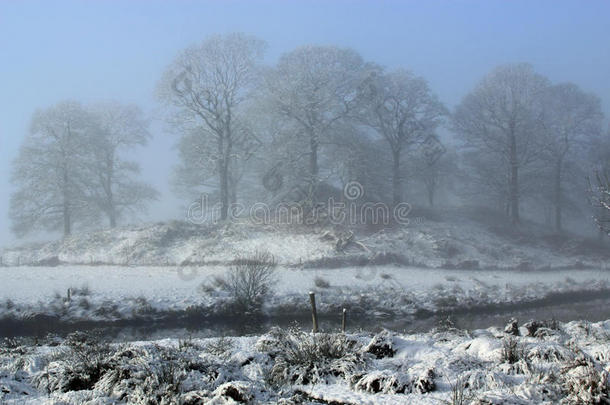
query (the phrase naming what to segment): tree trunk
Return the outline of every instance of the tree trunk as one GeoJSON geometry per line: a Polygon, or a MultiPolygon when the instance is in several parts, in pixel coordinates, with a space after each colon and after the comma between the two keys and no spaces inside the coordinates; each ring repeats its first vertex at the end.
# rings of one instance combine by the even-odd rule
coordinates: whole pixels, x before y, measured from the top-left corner
{"type": "Polygon", "coordinates": [[[400,170],[400,151],[401,150],[397,149],[393,151],[392,155],[393,157],[393,171],[392,175],[393,175],[392,181],[393,189],[393,203],[395,207],[402,202],[402,182],[400,170]]]}
{"type": "Polygon", "coordinates": [[[317,184],[319,172],[318,160],[318,156],[319,142],[318,137],[312,129],[310,132],[310,171],[311,181],[314,186],[317,184]]]}
{"type": "Polygon", "coordinates": [[[64,169],[63,176],[63,213],[64,233],[64,237],[71,235],[71,208],[70,206],[68,184],[69,179],[68,174],[66,169],[64,169]]]}
{"type": "Polygon", "coordinates": [[[224,221],[228,218],[229,198],[229,162],[231,151],[231,136],[229,123],[226,125],[224,132],[218,139],[218,151],[219,157],[218,164],[218,168],[220,192],[220,220],[224,221]]]}
{"type": "Polygon", "coordinates": [[[113,185],[114,169],[114,153],[112,153],[107,157],[108,170],[108,174],[106,180],[106,188],[108,197],[109,219],[110,228],[116,228],[117,216],[112,186],[113,185]]]}
{"type": "Polygon", "coordinates": [[[228,191],[229,205],[233,206],[237,204],[237,191],[238,179],[235,173],[234,172],[235,170],[230,167],[229,166],[228,173],[228,183],[229,187],[228,191]]]}
{"type": "Polygon", "coordinates": [[[435,187],[431,184],[427,186],[427,188],[428,202],[430,207],[434,207],[434,203],[435,187]]]}
{"type": "Polygon", "coordinates": [[[64,226],[64,237],[69,236],[71,233],[71,215],[70,210],[69,203],[65,201],[64,204],[63,212],[64,226]]]}
{"type": "Polygon", "coordinates": [[[509,192],[510,208],[511,220],[513,224],[517,224],[520,222],[519,209],[519,189],[518,166],[517,152],[516,137],[513,130],[511,131],[510,140],[510,179],[509,192]]]}
{"type": "Polygon", "coordinates": [[[220,163],[220,168],[219,172],[220,180],[220,192],[221,212],[220,219],[225,221],[228,217],[229,196],[228,168],[228,166],[225,162],[226,158],[221,158],[220,163]]]}
{"type": "Polygon", "coordinates": [[[562,228],[562,208],[563,204],[562,197],[561,178],[562,170],[562,162],[563,161],[559,160],[556,165],[555,171],[554,182],[554,194],[555,202],[554,200],[555,210],[555,228],[557,232],[561,232],[562,228]]]}
{"type": "Polygon", "coordinates": [[[233,204],[233,205],[237,203],[237,183],[236,181],[232,181],[230,182],[229,193],[229,204],[233,204]]]}
{"type": "Polygon", "coordinates": [[[111,229],[113,229],[116,227],[117,223],[116,217],[116,213],[114,209],[111,209],[108,215],[109,223],[111,229]]]}

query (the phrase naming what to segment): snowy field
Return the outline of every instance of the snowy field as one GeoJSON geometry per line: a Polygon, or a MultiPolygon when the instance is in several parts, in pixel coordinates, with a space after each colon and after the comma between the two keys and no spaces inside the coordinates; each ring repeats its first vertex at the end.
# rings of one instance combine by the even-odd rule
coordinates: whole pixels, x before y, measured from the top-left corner
{"type": "MultiPolygon", "coordinates": [[[[315,291],[320,311],[334,311],[346,306],[350,311],[397,315],[412,314],[421,310],[435,311],[489,304],[508,304],[543,299],[551,294],[584,291],[603,291],[610,288],[610,272],[603,270],[559,270],[519,272],[515,271],[448,270],[386,266],[367,266],[336,269],[305,269],[277,267],[272,292],[264,307],[268,313],[308,310],[308,291],[315,291]]],[[[133,318],[148,313],[204,308],[212,312],[230,297],[216,285],[217,278],[224,277],[229,268],[220,266],[194,267],[143,267],[87,266],[29,267],[0,267],[0,274],[3,281],[0,285],[0,313],[5,317],[27,318],[40,313],[69,320],[133,318]],[[113,311],[98,311],[111,306],[113,311]],[[67,300],[69,287],[72,296],[67,300]]]]}
{"type": "Polygon", "coordinates": [[[275,329],[261,336],[147,341],[108,345],[84,334],[71,335],[65,340],[54,339],[33,344],[24,340],[5,340],[0,348],[0,401],[4,404],[218,404],[319,404],[352,405],[371,404],[607,404],[610,400],[610,321],[595,323],[542,321],[508,325],[505,329],[492,328],[467,332],[447,326],[422,334],[403,335],[386,331],[373,336],[366,334],[313,334],[297,330],[275,329]]]}

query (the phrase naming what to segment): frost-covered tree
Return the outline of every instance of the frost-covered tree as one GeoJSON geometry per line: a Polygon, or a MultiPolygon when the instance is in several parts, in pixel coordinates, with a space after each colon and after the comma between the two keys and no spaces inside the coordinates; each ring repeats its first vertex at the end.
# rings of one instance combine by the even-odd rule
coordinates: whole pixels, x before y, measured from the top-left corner
{"type": "Polygon", "coordinates": [[[565,199],[564,192],[565,175],[566,166],[575,156],[578,149],[582,150],[586,143],[600,133],[603,116],[601,109],[601,102],[597,96],[585,93],[574,84],[568,83],[551,86],[547,91],[545,102],[545,112],[543,121],[544,127],[544,160],[549,163],[552,174],[552,200],[554,208],[554,222],[557,232],[562,230],[562,211],[565,199]]]}
{"type": "Polygon", "coordinates": [[[549,84],[546,78],[536,73],[529,64],[511,64],[498,67],[481,80],[474,90],[466,96],[456,108],[453,117],[453,125],[456,132],[464,141],[466,148],[473,150],[482,158],[494,165],[500,166],[505,173],[507,196],[507,204],[512,222],[519,223],[519,206],[522,189],[520,179],[521,172],[535,161],[540,160],[543,144],[541,140],[544,96],[549,84]]]}
{"type": "Polygon", "coordinates": [[[403,156],[411,146],[420,142],[441,123],[442,117],[448,112],[429,87],[427,81],[405,70],[398,70],[390,73],[376,73],[369,75],[365,85],[361,89],[364,95],[365,103],[358,118],[366,125],[374,129],[388,144],[391,156],[392,166],[392,176],[393,204],[399,204],[403,198],[403,175],[401,167],[403,156]]]}
{"type": "Polygon", "coordinates": [[[595,182],[591,187],[592,200],[593,206],[599,211],[595,218],[597,224],[602,232],[610,236],[610,175],[607,173],[603,173],[597,172],[595,177],[595,182]]]}
{"type": "Polygon", "coordinates": [[[145,209],[147,203],[157,198],[158,194],[151,186],[135,178],[141,171],[137,163],[126,159],[126,152],[130,151],[137,147],[146,145],[150,137],[147,121],[138,107],[133,105],[123,105],[112,102],[96,104],[91,109],[91,116],[94,121],[94,130],[88,134],[89,142],[87,150],[90,155],[88,159],[86,185],[87,193],[92,203],[98,207],[107,217],[111,228],[115,227],[118,219],[126,213],[145,209]]]}
{"type": "Polygon", "coordinates": [[[314,189],[320,177],[320,151],[328,142],[337,124],[358,104],[358,88],[365,74],[366,66],[360,55],[353,50],[339,48],[332,46],[303,46],[281,56],[275,68],[269,70],[265,76],[265,87],[268,104],[273,112],[293,123],[296,129],[293,134],[301,138],[305,147],[298,152],[308,157],[308,180],[314,189]]]}
{"type": "Polygon", "coordinates": [[[323,161],[329,166],[333,168],[334,176],[344,188],[350,182],[358,182],[362,187],[363,195],[359,198],[360,202],[368,201],[375,202],[387,201],[391,191],[391,184],[388,180],[387,174],[391,167],[387,160],[387,146],[383,141],[374,137],[363,127],[353,126],[347,126],[333,136],[336,141],[328,147],[326,155],[323,161]]]}
{"type": "Polygon", "coordinates": [[[607,207],[610,202],[608,199],[606,205],[602,204],[603,198],[608,196],[608,192],[610,192],[610,182],[607,180],[610,179],[610,126],[604,135],[595,138],[590,145],[589,160],[593,166],[589,169],[596,173],[595,179],[590,186],[592,194],[594,217],[600,230],[600,237],[610,232],[610,211],[607,207]]]}
{"type": "Polygon", "coordinates": [[[53,230],[63,230],[64,236],[70,235],[75,223],[87,221],[95,217],[95,211],[92,207],[83,187],[85,168],[88,162],[84,157],[83,151],[90,147],[87,143],[88,135],[91,131],[91,116],[79,103],[66,101],[44,110],[36,111],[32,119],[30,131],[21,147],[13,168],[12,181],[16,189],[11,198],[10,207],[10,214],[13,230],[18,236],[22,236],[35,229],[53,230]]]}
{"type": "MultiPolygon", "coordinates": [[[[219,190],[217,152],[214,138],[201,136],[205,129],[200,127],[185,130],[177,145],[180,162],[174,169],[171,181],[175,191],[189,199],[197,199],[203,193],[208,193],[210,189],[219,190]]],[[[234,141],[228,167],[228,203],[232,204],[237,202],[237,192],[238,186],[249,166],[250,161],[261,146],[261,142],[251,128],[243,122],[237,130],[240,134],[234,137],[234,141]]],[[[220,200],[217,195],[212,195],[216,200],[220,200]]]]}
{"type": "Polygon", "coordinates": [[[237,33],[211,36],[199,44],[188,48],[181,52],[165,73],[159,85],[159,97],[175,108],[172,122],[178,126],[186,136],[192,137],[202,149],[201,161],[207,165],[212,162],[218,181],[221,208],[220,213],[221,220],[227,218],[230,199],[231,180],[235,180],[235,173],[231,173],[231,169],[238,156],[235,152],[236,144],[247,142],[243,138],[249,136],[242,119],[240,107],[245,100],[256,78],[257,64],[262,59],[265,43],[257,38],[237,33]]]}
{"type": "Polygon", "coordinates": [[[407,172],[412,174],[411,178],[416,182],[423,186],[428,204],[432,208],[435,204],[436,198],[441,188],[450,186],[456,178],[455,174],[458,172],[457,161],[457,155],[456,151],[452,149],[448,150],[444,147],[443,152],[433,153],[427,153],[418,148],[414,149],[408,156],[407,165],[407,172]]]}

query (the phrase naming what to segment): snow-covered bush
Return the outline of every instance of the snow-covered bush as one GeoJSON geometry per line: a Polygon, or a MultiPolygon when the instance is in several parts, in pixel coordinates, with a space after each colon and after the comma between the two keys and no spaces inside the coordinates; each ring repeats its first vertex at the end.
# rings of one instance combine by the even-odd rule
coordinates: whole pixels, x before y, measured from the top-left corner
{"type": "Polygon", "coordinates": [[[388,370],[374,370],[374,371],[365,375],[355,383],[355,389],[361,391],[372,393],[380,393],[389,394],[404,393],[408,382],[404,374],[399,373],[388,370]]]}
{"type": "Polygon", "coordinates": [[[610,403],[610,377],[608,371],[598,366],[592,358],[580,350],[572,360],[565,365],[561,370],[562,382],[562,387],[566,396],[563,402],[570,404],[594,405],[610,403]]]}
{"type": "Polygon", "coordinates": [[[128,403],[152,405],[171,404],[179,403],[178,399],[183,391],[183,383],[186,378],[189,365],[188,361],[182,353],[173,349],[153,345],[145,347],[131,347],[117,350],[110,358],[110,363],[114,366],[100,378],[95,388],[111,397],[123,400],[128,403]]]}
{"type": "Polygon", "coordinates": [[[38,387],[48,392],[59,391],[64,392],[75,391],[92,388],[106,371],[113,367],[109,357],[113,351],[110,345],[101,342],[93,336],[85,333],[73,333],[67,337],[63,345],[61,358],[49,363],[45,370],[35,377],[35,382],[38,387]]]}
{"type": "Polygon", "coordinates": [[[501,361],[510,364],[514,364],[525,358],[525,349],[522,343],[520,343],[518,339],[513,337],[508,337],[503,340],[501,356],[501,361]]]}
{"type": "Polygon", "coordinates": [[[552,320],[546,320],[540,321],[534,320],[524,323],[523,326],[527,331],[527,336],[543,337],[553,333],[552,331],[556,331],[559,330],[558,320],[550,319],[552,320]]]}
{"type": "Polygon", "coordinates": [[[337,377],[348,378],[360,367],[364,364],[358,343],[342,334],[324,333],[311,334],[294,328],[284,329],[275,328],[265,337],[259,341],[259,350],[268,353],[274,360],[270,375],[270,383],[280,385],[288,383],[301,384],[311,384],[325,381],[330,377],[337,377]]]}
{"type": "Polygon", "coordinates": [[[475,398],[469,388],[469,384],[466,378],[462,377],[458,377],[455,381],[450,383],[451,391],[451,396],[449,401],[446,401],[447,404],[452,405],[466,405],[470,403],[475,398]]]}
{"type": "Polygon", "coordinates": [[[233,343],[230,337],[221,337],[216,339],[215,339],[208,343],[205,347],[205,351],[213,355],[220,357],[224,357],[228,355],[231,351],[233,347],[233,343]]]}
{"type": "Polygon", "coordinates": [[[396,351],[393,346],[393,337],[391,332],[384,330],[373,337],[369,343],[365,346],[363,350],[365,353],[369,353],[373,355],[378,359],[381,359],[387,357],[393,357],[396,351]]]}

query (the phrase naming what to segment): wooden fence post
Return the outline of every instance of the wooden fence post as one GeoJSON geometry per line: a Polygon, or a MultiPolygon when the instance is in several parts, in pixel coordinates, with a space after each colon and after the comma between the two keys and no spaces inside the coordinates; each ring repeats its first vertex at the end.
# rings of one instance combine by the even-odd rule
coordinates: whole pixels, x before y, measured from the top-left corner
{"type": "Polygon", "coordinates": [[[346,308],[343,308],[342,315],[342,332],[345,333],[346,329],[346,308]]]}
{"type": "Polygon", "coordinates": [[[313,332],[313,333],[317,333],[318,331],[318,323],[316,307],[315,298],[315,293],[313,292],[309,292],[310,301],[311,305],[312,312],[313,332]]]}

